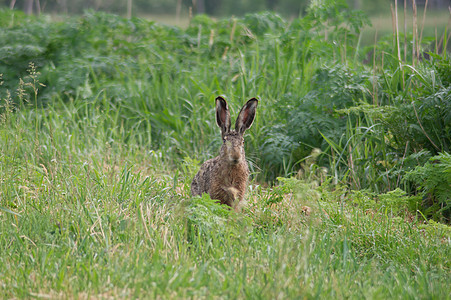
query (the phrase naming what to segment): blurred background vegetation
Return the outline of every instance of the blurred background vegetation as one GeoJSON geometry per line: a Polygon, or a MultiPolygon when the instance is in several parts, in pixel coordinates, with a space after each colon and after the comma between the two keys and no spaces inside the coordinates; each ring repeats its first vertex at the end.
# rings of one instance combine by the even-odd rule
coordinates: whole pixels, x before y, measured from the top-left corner
{"type": "MultiPolygon", "coordinates": [[[[204,0],[76,0],[72,1],[64,0],[0,0],[0,7],[22,10],[27,14],[44,14],[51,15],[55,18],[60,18],[65,15],[79,15],[88,10],[99,11],[117,14],[129,18],[133,16],[140,17],[166,24],[179,26],[187,28],[192,17],[197,14],[205,14],[217,18],[235,16],[240,17],[246,14],[264,11],[272,11],[289,20],[307,15],[308,3],[316,1],[304,0],[217,0],[212,1],[204,0]]],[[[395,6],[395,0],[344,0],[350,9],[360,10],[369,16],[372,26],[363,26],[361,41],[365,46],[371,44],[382,36],[392,33],[392,16],[391,7],[395,6]]],[[[425,35],[434,35],[436,29],[444,26],[448,20],[450,0],[419,0],[414,2],[419,13],[427,8],[429,17],[425,19],[424,30],[425,35]]],[[[414,14],[412,0],[398,0],[398,8],[400,25],[407,19],[410,23],[414,14]]]]}
{"type": "MultiPolygon", "coordinates": [[[[407,193],[422,195],[416,206],[428,217],[450,221],[451,201],[449,190],[451,182],[451,66],[449,52],[450,13],[445,9],[433,10],[440,2],[429,1],[426,14],[425,7],[408,4],[404,19],[404,4],[386,1],[311,1],[307,3],[291,1],[239,1],[204,2],[164,1],[34,1],[30,12],[24,1],[2,1],[4,8],[0,10],[0,72],[3,76],[0,94],[2,118],[6,120],[9,112],[34,111],[40,116],[30,123],[24,115],[21,133],[31,124],[36,140],[46,126],[45,117],[53,110],[58,114],[71,112],[68,120],[58,119],[62,138],[80,136],[70,144],[78,153],[104,147],[124,149],[137,147],[156,154],[169,168],[178,169],[181,161],[194,158],[203,161],[216,155],[221,142],[214,120],[213,98],[224,94],[234,112],[251,96],[261,100],[257,119],[246,138],[246,152],[255,181],[273,184],[279,176],[298,178],[346,185],[349,189],[383,193],[399,188],[407,193]],[[379,20],[378,14],[383,15],[381,23],[387,31],[376,29],[371,33],[365,32],[375,20],[379,20]],[[166,25],[178,15],[188,22],[183,26],[166,25]],[[168,13],[168,22],[154,22],[155,15],[168,13]],[[376,17],[370,17],[354,6],[374,13],[376,17]],[[66,123],[70,123],[76,131],[66,132],[66,123]],[[10,5],[30,13],[9,9],[10,5]],[[216,17],[196,13],[204,11],[216,17]],[[187,13],[192,6],[193,16],[187,13]]],[[[10,139],[3,138],[20,160],[35,146],[18,143],[15,133],[10,139]]],[[[36,150],[34,164],[51,164],[52,158],[48,151],[36,150]]],[[[43,136],[36,149],[64,147],[59,152],[66,152],[66,143],[51,145],[52,140],[43,136]]]]}
{"type": "MultiPolygon", "coordinates": [[[[162,14],[167,15],[188,15],[190,10],[195,14],[206,14],[213,16],[221,17],[234,15],[239,16],[264,10],[276,12],[287,18],[294,18],[305,15],[310,0],[216,0],[212,1],[204,0],[76,0],[72,1],[64,0],[1,0],[0,5],[6,7],[21,9],[29,14],[34,13],[61,14],[79,14],[88,9],[113,13],[126,16],[128,13],[137,16],[162,14]]],[[[353,9],[360,9],[371,15],[375,15],[390,12],[390,4],[394,4],[394,0],[346,0],[349,7],[353,9]]],[[[449,0],[417,0],[416,5],[420,8],[424,7],[427,1],[429,9],[442,9],[447,10],[450,4],[449,0]]],[[[402,6],[404,1],[400,0],[398,5],[402,6]]],[[[406,2],[411,6],[411,0],[406,2]]]]}

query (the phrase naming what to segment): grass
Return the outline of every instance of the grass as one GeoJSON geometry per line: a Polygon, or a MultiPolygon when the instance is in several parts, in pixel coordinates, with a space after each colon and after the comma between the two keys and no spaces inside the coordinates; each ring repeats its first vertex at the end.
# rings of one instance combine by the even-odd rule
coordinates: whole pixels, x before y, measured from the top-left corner
{"type": "Polygon", "coordinates": [[[143,14],[138,14],[139,18],[144,18],[148,20],[171,26],[177,26],[183,28],[187,28],[189,25],[190,19],[188,15],[187,14],[183,14],[177,19],[176,15],[166,14],[160,14],[154,15],[155,14],[146,15],[148,14],[141,15],[143,14]]]}
{"type": "MultiPolygon", "coordinates": [[[[129,20],[102,13],[87,13],[83,17],[56,24],[18,14],[14,18],[4,10],[5,37],[11,46],[0,48],[6,74],[0,96],[0,298],[355,298],[450,299],[450,226],[425,219],[417,206],[422,200],[399,189],[401,172],[395,178],[396,186],[389,185],[387,168],[391,162],[383,152],[392,153],[397,150],[390,131],[378,125],[380,121],[363,111],[374,99],[382,110],[386,101],[396,109],[397,100],[404,101],[399,61],[390,62],[390,46],[379,45],[387,55],[369,73],[361,62],[353,39],[337,25],[334,30],[313,18],[288,25],[274,14],[258,14],[216,22],[200,15],[186,31],[137,19],[129,20]],[[207,197],[190,197],[190,183],[201,162],[217,153],[221,138],[214,122],[213,95],[227,95],[234,116],[247,97],[256,96],[262,99],[255,123],[245,139],[253,177],[247,196],[248,205],[241,214],[233,213],[207,197]],[[360,115],[354,125],[350,110],[359,100],[366,104],[353,109],[360,115]],[[327,165],[336,174],[337,183],[327,176],[327,165]],[[262,181],[282,175],[275,186],[262,181]],[[322,152],[305,146],[301,142],[323,147],[322,152]],[[25,73],[29,60],[38,62],[39,70],[32,63],[25,73]],[[381,80],[369,80],[379,71],[381,80]],[[378,87],[378,95],[365,93],[378,87]],[[350,188],[373,187],[371,191],[350,188]]],[[[430,83],[424,75],[447,73],[445,57],[443,70],[426,64],[404,69],[411,86],[407,92],[413,98],[418,92],[423,103],[441,107],[434,95],[447,78],[438,74],[430,83]]],[[[349,20],[342,14],[327,16],[324,20],[349,20]]],[[[417,131],[407,142],[423,144],[417,131]]],[[[356,17],[352,22],[361,23],[364,19],[356,17]]],[[[440,99],[446,101],[445,91],[440,99]]]]}
{"type": "MultiPolygon", "coordinates": [[[[428,10],[425,17],[423,26],[423,9],[419,9],[417,12],[418,36],[423,28],[423,37],[433,37],[437,35],[440,38],[444,33],[449,22],[450,16],[449,11],[444,10],[440,11],[436,10],[428,10]]],[[[372,26],[365,27],[362,33],[362,43],[365,45],[370,45],[374,43],[375,37],[378,39],[385,36],[393,34],[392,16],[390,12],[379,15],[374,15],[370,17],[372,26]]],[[[406,22],[407,34],[408,36],[412,35],[413,29],[413,16],[412,9],[410,6],[404,21],[404,11],[400,7],[398,10],[398,20],[399,32],[404,34],[405,30],[404,26],[404,22],[406,22]]],[[[449,33],[449,26],[447,31],[449,33]]]]}
{"type": "Polygon", "coordinates": [[[388,206],[368,209],[349,200],[354,198],[344,189],[316,187],[314,183],[287,178],[280,187],[269,189],[253,183],[248,194],[249,205],[243,214],[236,214],[206,198],[191,198],[189,194],[190,181],[198,165],[188,158],[175,170],[167,169],[161,155],[154,151],[135,146],[133,142],[114,142],[121,137],[120,123],[114,111],[100,112],[96,103],[62,102],[43,110],[25,106],[18,107],[15,113],[4,113],[0,130],[1,140],[0,171],[2,175],[0,191],[0,298],[223,298],[416,298],[450,299],[450,232],[448,227],[425,225],[407,214],[397,212],[388,206]]]}
{"type": "MultiPolygon", "coordinates": [[[[374,14],[369,17],[372,26],[363,27],[361,40],[362,46],[368,46],[374,44],[375,39],[390,35],[393,33],[392,17],[390,10],[382,14],[374,14]]],[[[421,8],[417,13],[419,31],[423,27],[423,37],[433,37],[437,34],[438,38],[442,36],[449,21],[449,11],[429,9],[425,17],[423,25],[423,11],[421,8]]],[[[178,26],[184,28],[188,28],[190,20],[188,16],[183,16],[178,19],[176,19],[174,15],[140,15],[140,17],[156,22],[173,26],[178,26]]],[[[413,16],[412,9],[410,6],[407,11],[406,20],[407,34],[412,36],[413,16]]],[[[400,32],[404,33],[404,12],[402,8],[399,8],[398,13],[398,24],[400,32]]]]}

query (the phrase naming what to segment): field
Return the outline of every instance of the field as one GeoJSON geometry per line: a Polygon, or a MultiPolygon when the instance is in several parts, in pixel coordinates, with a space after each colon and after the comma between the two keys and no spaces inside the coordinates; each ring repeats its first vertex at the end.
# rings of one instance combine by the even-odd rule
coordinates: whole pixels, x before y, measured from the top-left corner
{"type": "MultiPolygon", "coordinates": [[[[435,37],[436,29],[438,34],[444,30],[449,19],[449,12],[443,11],[426,10],[426,14],[424,15],[424,10],[418,9],[417,16],[418,30],[423,33],[423,37],[435,37]],[[424,16],[424,25],[423,24],[423,14],[424,16]]],[[[392,17],[390,13],[375,15],[370,17],[370,19],[372,26],[365,27],[363,30],[363,43],[368,44],[374,44],[375,36],[378,38],[393,34],[393,30],[392,17]]],[[[413,23],[414,17],[409,8],[404,23],[404,11],[400,8],[398,14],[398,21],[399,31],[403,33],[406,28],[409,34],[412,34],[414,28],[413,23]]]]}
{"type": "Polygon", "coordinates": [[[376,45],[360,45],[362,31],[369,19],[334,2],[327,7],[311,7],[306,18],[289,21],[268,12],[217,20],[197,15],[186,28],[164,25],[140,18],[127,19],[110,14],[89,12],[62,22],[46,17],[34,17],[7,10],[0,10],[0,72],[2,76],[0,94],[0,298],[156,298],[161,299],[210,298],[290,299],[294,298],[451,299],[451,238],[450,217],[451,155],[451,65],[447,45],[449,30],[444,23],[435,36],[406,36],[410,47],[404,47],[401,33],[380,38],[376,45]],[[191,197],[190,184],[202,161],[217,155],[222,139],[215,123],[214,98],[221,94],[230,102],[233,119],[245,101],[255,96],[260,100],[255,123],[245,136],[247,157],[252,175],[243,212],[235,213],[207,197],[191,197]]]}
{"type": "MultiPolygon", "coordinates": [[[[374,41],[386,36],[393,34],[393,29],[392,16],[389,10],[382,13],[374,14],[369,16],[370,25],[363,27],[361,40],[363,45],[367,46],[372,45],[374,41]]],[[[424,9],[418,8],[417,15],[417,28],[423,31],[423,36],[428,37],[435,37],[436,29],[438,34],[442,33],[448,22],[449,18],[449,12],[445,10],[436,10],[426,9],[426,14],[424,14],[424,9]],[[423,23],[423,14],[424,16],[424,26],[423,23]]],[[[150,15],[142,14],[140,17],[163,24],[166,24],[172,26],[178,26],[182,28],[188,28],[190,21],[188,15],[183,15],[178,19],[173,15],[150,15]]],[[[404,24],[408,34],[412,34],[413,30],[413,18],[412,8],[408,7],[404,23],[404,14],[403,7],[398,8],[398,19],[399,31],[404,33],[404,24]]]]}

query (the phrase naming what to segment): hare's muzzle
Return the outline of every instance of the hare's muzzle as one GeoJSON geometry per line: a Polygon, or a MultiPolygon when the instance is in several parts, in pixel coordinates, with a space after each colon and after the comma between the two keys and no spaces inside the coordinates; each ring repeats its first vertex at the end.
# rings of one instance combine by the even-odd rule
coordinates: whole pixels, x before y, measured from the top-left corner
{"type": "Polygon", "coordinates": [[[234,165],[238,164],[242,161],[242,156],[240,144],[238,141],[230,141],[226,140],[223,146],[223,157],[227,160],[229,164],[234,165]]]}
{"type": "Polygon", "coordinates": [[[235,149],[231,149],[231,150],[228,154],[228,159],[229,163],[234,165],[239,163],[241,159],[241,153],[235,149]]]}

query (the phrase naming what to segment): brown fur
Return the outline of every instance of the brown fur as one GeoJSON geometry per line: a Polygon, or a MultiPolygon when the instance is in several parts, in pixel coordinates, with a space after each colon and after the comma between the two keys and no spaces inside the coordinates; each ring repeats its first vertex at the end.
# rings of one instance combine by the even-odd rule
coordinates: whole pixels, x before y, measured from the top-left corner
{"type": "Polygon", "coordinates": [[[227,105],[224,99],[219,96],[216,100],[217,104],[216,109],[217,122],[222,131],[223,143],[219,156],[209,160],[204,163],[194,178],[191,187],[191,192],[193,196],[200,195],[204,193],[208,193],[212,199],[219,200],[220,203],[227,205],[237,210],[242,206],[249,176],[249,169],[245,157],[243,136],[246,129],[250,128],[254,119],[258,101],[254,98],[248,101],[242,109],[237,119],[235,130],[230,131],[230,116],[227,105]]]}

